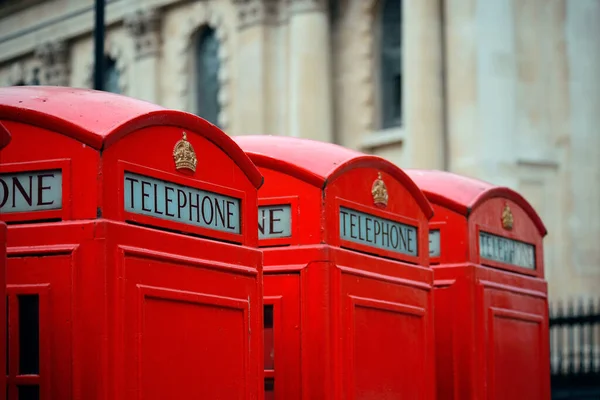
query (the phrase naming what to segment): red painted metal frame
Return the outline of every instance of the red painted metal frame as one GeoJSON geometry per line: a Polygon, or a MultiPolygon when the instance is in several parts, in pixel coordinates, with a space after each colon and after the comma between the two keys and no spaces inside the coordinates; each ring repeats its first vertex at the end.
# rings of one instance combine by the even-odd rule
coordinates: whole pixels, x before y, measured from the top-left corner
{"type": "Polygon", "coordinates": [[[264,253],[265,296],[281,296],[284,311],[279,320],[274,316],[274,327],[293,325],[294,329],[275,330],[275,398],[296,399],[329,399],[392,396],[411,398],[433,399],[435,394],[433,326],[432,272],[427,266],[428,219],[432,216],[431,206],[415,184],[396,166],[378,157],[370,156],[331,144],[286,137],[256,136],[242,136],[233,138],[246,151],[265,177],[265,183],[259,192],[260,199],[297,196],[301,222],[293,227],[295,245],[272,247],[258,241],[264,253]],[[338,212],[340,205],[417,227],[420,244],[417,257],[409,256],[340,240],[338,212]],[[387,209],[374,206],[370,188],[379,172],[387,186],[390,199],[387,209]],[[292,315],[299,310],[300,320],[291,322],[292,315]],[[280,342],[287,344],[284,349],[278,351],[280,342]],[[295,295],[291,288],[298,288],[295,295]]]}
{"type": "MultiPolygon", "coordinates": [[[[449,228],[447,223],[445,222],[431,222],[430,221],[429,226],[430,231],[437,230],[441,231],[440,232],[440,237],[445,234],[449,234],[449,228]]],[[[440,263],[441,255],[439,256],[431,257],[430,255],[429,259],[429,263],[431,267],[432,266],[440,263]]]]}
{"type": "MultiPolygon", "coordinates": [[[[71,199],[71,159],[56,159],[50,160],[0,164],[0,174],[11,173],[17,173],[27,171],[60,170],[62,174],[62,199],[71,199]]],[[[2,218],[7,222],[19,222],[60,219],[67,220],[72,217],[72,205],[70,201],[63,202],[61,209],[27,212],[5,213],[2,218]]]]}
{"type": "Polygon", "coordinates": [[[263,178],[249,159],[230,138],[211,123],[192,114],[174,110],[165,109],[157,105],[124,96],[115,95],[107,92],[74,88],[38,86],[26,87],[3,87],[0,96],[0,120],[8,120],[48,129],[98,150],[104,150],[133,132],[152,126],[167,126],[201,132],[203,136],[231,157],[255,187],[260,187],[263,178]]]}
{"type": "Polygon", "coordinates": [[[194,233],[204,237],[213,238],[240,244],[244,242],[244,236],[241,232],[245,229],[243,210],[246,200],[246,192],[200,180],[158,170],[131,163],[120,161],[118,164],[118,174],[120,182],[124,180],[124,175],[126,171],[193,188],[217,193],[232,197],[240,200],[240,234],[233,234],[225,232],[220,232],[206,228],[191,226],[184,224],[132,213],[125,211],[124,200],[124,196],[119,196],[117,202],[118,206],[117,219],[127,221],[135,222],[149,226],[163,227],[167,229],[183,232],[194,233]]]}
{"type": "Polygon", "coordinates": [[[543,240],[546,230],[539,216],[528,202],[519,194],[510,189],[450,173],[438,171],[406,170],[407,174],[419,185],[434,207],[435,214],[429,228],[441,227],[440,243],[441,256],[431,263],[435,275],[436,363],[439,399],[462,399],[507,398],[549,399],[550,391],[547,283],[544,279],[543,240]],[[479,235],[481,231],[534,245],[536,269],[532,270],[481,258],[479,254],[479,235]],[[512,209],[514,222],[512,230],[503,229],[500,216],[506,204],[512,209]]]}
{"type": "MultiPolygon", "coordinates": [[[[0,321],[6,321],[7,317],[6,312],[7,308],[6,299],[6,266],[7,262],[6,255],[7,229],[6,224],[0,220],[0,321]]],[[[6,378],[7,374],[6,367],[6,362],[1,362],[7,358],[6,337],[8,333],[6,330],[6,324],[0,329],[0,393],[6,393],[6,378]]],[[[11,135],[7,128],[0,122],[0,163],[2,159],[2,149],[9,145],[11,139],[11,135]]]]}
{"type": "MultiPolygon", "coordinates": [[[[55,215],[61,222],[40,222],[40,213],[31,213],[26,224],[12,223],[9,229],[7,279],[13,297],[27,289],[26,285],[49,286],[40,315],[43,325],[39,378],[42,398],[79,399],[153,399],[198,397],[217,398],[226,397],[256,400],[263,398],[262,365],[262,254],[257,248],[257,189],[262,185],[262,176],[247,156],[223,131],[198,117],[110,93],[59,87],[0,88],[0,119],[13,134],[11,145],[2,153],[2,162],[13,168],[41,168],[49,160],[64,160],[63,203],[67,210],[55,215]],[[240,199],[240,234],[231,234],[124,212],[124,170],[240,199]],[[177,172],[173,160],[173,147],[184,131],[197,154],[198,166],[194,175],[177,172]]],[[[10,400],[16,400],[15,380],[11,380],[10,400]]],[[[11,357],[19,346],[11,340],[11,357]]]]}
{"type": "MultiPolygon", "coordinates": [[[[360,252],[398,260],[417,265],[420,264],[423,253],[420,248],[417,256],[413,256],[401,254],[386,250],[367,246],[341,239],[339,231],[339,224],[332,224],[333,235],[332,236],[332,244],[341,247],[356,250],[360,252]]],[[[338,211],[340,206],[346,207],[357,211],[374,215],[378,217],[419,228],[419,221],[415,218],[410,218],[381,210],[376,208],[365,206],[359,203],[336,197],[333,202],[335,206],[334,209],[338,211]]],[[[329,215],[332,221],[337,217],[334,215],[329,215]]],[[[422,229],[419,229],[419,234],[421,234],[422,229]]],[[[421,239],[418,243],[422,243],[421,239]]]]}
{"type": "Polygon", "coordinates": [[[295,245],[300,244],[299,237],[302,222],[300,216],[299,200],[298,196],[282,196],[278,197],[259,198],[258,203],[259,206],[290,205],[291,217],[291,237],[264,239],[260,240],[259,247],[265,247],[289,245],[295,245]]]}

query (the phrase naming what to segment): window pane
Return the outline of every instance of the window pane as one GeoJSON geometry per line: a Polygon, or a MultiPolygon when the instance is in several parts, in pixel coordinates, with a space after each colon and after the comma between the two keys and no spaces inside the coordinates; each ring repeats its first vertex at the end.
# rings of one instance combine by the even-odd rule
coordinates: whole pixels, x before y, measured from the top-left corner
{"type": "Polygon", "coordinates": [[[119,83],[120,76],[116,64],[116,60],[110,57],[105,57],[105,61],[104,82],[104,91],[120,94],[119,83]]]}
{"type": "Polygon", "coordinates": [[[196,70],[197,114],[201,117],[216,125],[218,121],[218,117],[220,110],[218,99],[219,89],[220,89],[218,77],[220,66],[220,61],[218,56],[219,48],[219,44],[214,29],[206,27],[197,35],[196,70]]]}
{"type": "Polygon", "coordinates": [[[35,68],[34,67],[32,80],[30,84],[33,85],[40,85],[40,80],[39,78],[40,70],[39,68],[35,68]]]}
{"type": "Polygon", "coordinates": [[[380,91],[381,95],[382,127],[386,128],[399,125],[401,121],[402,113],[401,91],[402,85],[402,73],[401,75],[402,59],[401,55],[402,49],[402,39],[401,12],[402,2],[399,0],[385,0],[382,5],[381,12],[381,72],[380,91]]]}
{"type": "Polygon", "coordinates": [[[40,399],[40,395],[39,386],[35,386],[33,385],[29,386],[21,385],[22,386],[18,386],[18,400],[38,400],[40,399]]]}
{"type": "Polygon", "coordinates": [[[18,295],[19,319],[19,374],[39,374],[39,297],[36,295],[18,295]]]}
{"type": "Polygon", "coordinates": [[[274,353],[273,320],[273,305],[265,305],[264,308],[264,366],[265,370],[270,370],[274,369],[274,353]]]}
{"type": "Polygon", "coordinates": [[[265,396],[265,400],[273,400],[275,399],[274,388],[274,379],[272,378],[265,378],[264,387],[265,396]]]}

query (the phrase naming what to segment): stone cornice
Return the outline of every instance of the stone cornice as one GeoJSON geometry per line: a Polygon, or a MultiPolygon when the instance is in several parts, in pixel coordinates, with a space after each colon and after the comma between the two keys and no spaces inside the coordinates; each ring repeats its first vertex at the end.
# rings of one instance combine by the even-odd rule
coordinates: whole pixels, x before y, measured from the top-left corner
{"type": "Polygon", "coordinates": [[[328,7],[328,0],[283,0],[287,2],[288,13],[290,16],[294,14],[308,12],[316,12],[314,11],[322,12],[326,12],[328,7]]]}
{"type": "Polygon", "coordinates": [[[159,12],[154,9],[145,9],[143,10],[137,10],[124,16],[123,23],[126,28],[135,40],[136,58],[141,58],[146,56],[159,54],[160,46],[160,35],[161,21],[159,12]]]}
{"type": "Polygon", "coordinates": [[[39,46],[35,51],[36,58],[38,58],[41,64],[41,68],[45,76],[45,82],[50,85],[57,86],[69,86],[69,49],[67,43],[64,41],[56,41],[54,42],[46,42],[39,46]]]}
{"type": "MultiPolygon", "coordinates": [[[[123,48],[119,42],[114,41],[109,38],[105,43],[105,56],[108,56],[116,61],[116,68],[119,76],[118,83],[120,94],[128,94],[129,86],[129,79],[128,66],[131,62],[131,60],[126,60],[124,54],[123,48]]],[[[87,72],[85,78],[85,87],[92,88],[94,79],[94,62],[91,53],[87,63],[87,72]]]]}
{"type": "Polygon", "coordinates": [[[256,25],[272,25],[277,23],[282,9],[282,0],[233,0],[237,7],[238,17],[238,27],[241,29],[256,25]]]}
{"type": "Polygon", "coordinates": [[[58,41],[54,42],[48,42],[44,43],[36,48],[35,52],[35,56],[40,60],[43,65],[55,65],[66,64],[68,61],[68,48],[66,42],[62,41],[58,41]]]}
{"type": "MultiPolygon", "coordinates": [[[[51,41],[69,40],[76,37],[93,34],[94,24],[94,8],[93,4],[86,8],[82,9],[73,8],[59,13],[49,15],[38,23],[25,26],[17,30],[9,31],[0,35],[0,64],[34,52],[41,38],[51,41]]],[[[112,0],[106,0],[106,25],[108,26],[120,23],[126,15],[139,9],[139,2],[112,0]]],[[[167,6],[171,7],[190,0],[145,0],[144,5],[149,8],[159,9],[167,6]]],[[[17,25],[19,14],[7,17],[12,25],[17,25]]]]}

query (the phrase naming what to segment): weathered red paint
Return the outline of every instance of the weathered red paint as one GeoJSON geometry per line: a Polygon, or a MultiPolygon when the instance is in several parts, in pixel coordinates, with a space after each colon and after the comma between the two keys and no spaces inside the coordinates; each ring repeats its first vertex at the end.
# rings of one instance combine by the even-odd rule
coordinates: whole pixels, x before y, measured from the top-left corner
{"type": "Polygon", "coordinates": [[[273,307],[273,329],[267,328],[266,357],[266,379],[274,379],[274,393],[265,393],[272,398],[294,400],[361,398],[385,399],[406,398],[433,399],[435,394],[432,298],[431,294],[432,272],[427,266],[427,226],[432,210],[425,197],[411,180],[397,167],[381,158],[360,153],[332,144],[286,137],[258,136],[241,136],[233,139],[246,151],[265,177],[265,183],[259,192],[259,206],[290,204],[292,223],[290,236],[258,240],[264,251],[264,307],[273,307]],[[342,206],[417,227],[419,242],[417,256],[405,255],[341,239],[338,212],[342,206]],[[389,201],[387,207],[375,206],[371,190],[379,172],[387,186],[389,201]],[[274,350],[273,367],[269,358],[270,349],[274,350]]]}
{"type": "MultiPolygon", "coordinates": [[[[6,224],[0,220],[0,321],[6,321],[6,252],[7,230],[6,224]]],[[[6,393],[6,363],[1,360],[6,360],[6,324],[4,324],[0,330],[0,393],[6,393]]],[[[2,123],[0,123],[0,163],[2,159],[2,149],[6,147],[10,143],[11,139],[10,133],[2,123]]]]}
{"type": "Polygon", "coordinates": [[[405,170],[424,192],[433,206],[435,215],[430,222],[430,231],[440,230],[440,255],[430,258],[435,278],[435,310],[438,399],[550,399],[547,285],[544,279],[543,240],[547,230],[531,205],[518,193],[508,188],[495,186],[485,182],[442,171],[405,170]],[[479,232],[483,232],[531,244],[535,249],[535,270],[509,264],[507,258],[501,262],[480,257],[479,232]],[[507,204],[515,220],[512,229],[504,229],[501,214],[507,204]]]}
{"type": "MultiPolygon", "coordinates": [[[[0,119],[13,134],[13,141],[3,154],[0,173],[61,168],[63,176],[61,209],[3,214],[2,219],[10,222],[8,242],[8,296],[14,302],[17,295],[28,292],[39,295],[40,373],[20,376],[17,369],[19,345],[16,341],[16,313],[11,314],[10,343],[9,400],[17,400],[17,384],[39,385],[42,399],[164,399],[168,398],[263,399],[262,364],[262,254],[257,248],[257,192],[263,177],[242,150],[223,132],[201,118],[122,96],[88,90],[51,87],[0,88],[0,119]],[[142,215],[126,207],[138,200],[125,198],[134,191],[134,181],[125,181],[125,171],[176,184],[234,197],[240,201],[240,230],[220,231],[183,222],[174,215],[186,207],[164,188],[165,203],[178,201],[178,206],[162,211],[147,203],[141,205],[155,214],[142,215]],[[173,152],[184,131],[197,156],[196,172],[176,170],[173,152]],[[160,219],[168,210],[172,220],[160,219]]],[[[152,185],[140,183],[142,199],[150,198],[152,185]]],[[[222,217],[235,226],[235,214],[222,217]]],[[[188,208],[193,218],[201,218],[196,209],[188,208]]]]}

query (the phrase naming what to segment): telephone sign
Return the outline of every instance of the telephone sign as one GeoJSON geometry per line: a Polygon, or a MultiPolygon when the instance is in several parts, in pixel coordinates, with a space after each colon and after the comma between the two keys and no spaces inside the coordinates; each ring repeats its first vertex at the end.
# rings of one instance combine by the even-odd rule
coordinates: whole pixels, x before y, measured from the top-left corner
{"type": "Polygon", "coordinates": [[[240,203],[239,199],[226,196],[136,174],[125,172],[124,177],[124,192],[125,210],[134,213],[215,230],[234,233],[240,233],[240,203]]]}
{"type": "Polygon", "coordinates": [[[0,177],[0,213],[24,212],[59,209],[62,207],[62,174],[60,170],[42,170],[40,171],[31,171],[1,174],[0,177]]]}
{"type": "Polygon", "coordinates": [[[292,229],[291,226],[291,205],[287,204],[278,205],[260,206],[259,211],[258,230],[259,228],[259,239],[269,239],[290,237],[292,229]]]}

